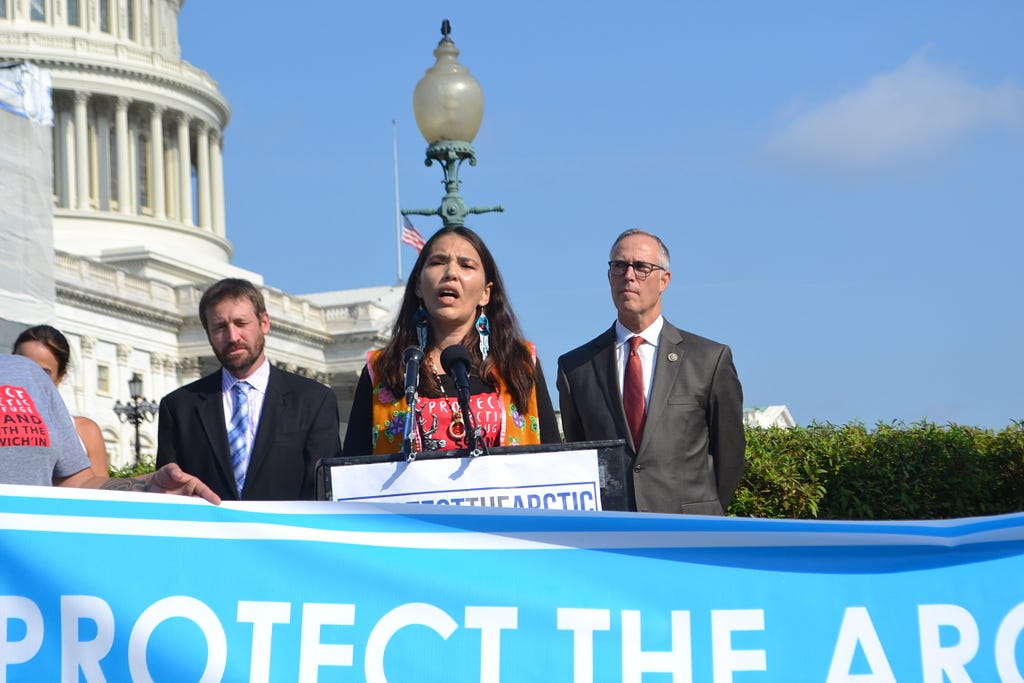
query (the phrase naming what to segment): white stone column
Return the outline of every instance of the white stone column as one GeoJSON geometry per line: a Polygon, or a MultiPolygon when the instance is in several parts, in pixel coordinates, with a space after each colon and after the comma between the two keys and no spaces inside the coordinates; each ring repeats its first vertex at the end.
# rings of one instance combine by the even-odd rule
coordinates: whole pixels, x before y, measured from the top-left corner
{"type": "MultiPolygon", "coordinates": [[[[82,336],[79,341],[79,360],[77,369],[79,378],[78,385],[82,387],[84,394],[84,409],[82,414],[88,415],[93,414],[97,395],[97,372],[94,352],[98,339],[91,336],[82,336]]],[[[108,420],[96,420],[101,423],[108,420]]]]}
{"type": "MultiPolygon", "coordinates": [[[[129,363],[133,347],[125,343],[116,343],[117,371],[111,378],[111,391],[114,396],[125,396],[125,389],[130,378],[129,363]]],[[[114,462],[115,466],[122,466],[130,462],[134,452],[134,427],[128,423],[123,423],[124,427],[119,432],[119,452],[114,462]],[[126,451],[132,455],[126,459],[119,456],[126,451]]]]}
{"type": "Polygon", "coordinates": [[[181,385],[187,384],[200,378],[200,365],[198,357],[187,357],[179,360],[178,364],[180,377],[179,381],[181,385]]]}
{"type": "Polygon", "coordinates": [[[180,205],[179,179],[177,145],[176,139],[165,141],[164,156],[164,169],[167,219],[171,221],[177,221],[180,205]]]}
{"type": "Polygon", "coordinates": [[[129,100],[124,97],[117,97],[115,107],[115,131],[118,172],[116,193],[117,191],[118,210],[119,214],[130,214],[132,210],[132,199],[130,190],[132,165],[130,161],[128,133],[128,112],[129,100]]]}
{"type": "Polygon", "coordinates": [[[207,230],[211,229],[210,180],[209,132],[207,124],[200,119],[197,123],[197,166],[198,221],[200,227],[207,230]]]}
{"type": "Polygon", "coordinates": [[[177,118],[177,133],[179,176],[179,220],[186,225],[193,225],[191,177],[191,165],[189,127],[189,117],[184,113],[178,113],[177,118]]]}
{"type": "Polygon", "coordinates": [[[88,139],[88,128],[87,107],[90,95],[87,91],[75,91],[74,96],[75,159],[75,169],[76,209],[85,210],[89,208],[88,139]]]}
{"type": "Polygon", "coordinates": [[[128,364],[133,348],[132,346],[126,343],[117,343],[116,348],[117,360],[120,373],[120,377],[124,378],[125,384],[130,376],[127,370],[128,364]]]}
{"type": "Polygon", "coordinates": [[[166,219],[166,201],[164,167],[163,116],[165,109],[162,105],[152,104],[150,110],[150,157],[152,192],[152,206],[155,219],[162,220],[166,219]]]}
{"type": "Polygon", "coordinates": [[[109,0],[108,13],[110,21],[111,34],[115,39],[119,40],[123,37],[125,32],[124,27],[125,14],[121,5],[123,0],[109,0]]]}
{"type": "Polygon", "coordinates": [[[81,339],[81,350],[84,358],[88,359],[92,359],[98,339],[92,336],[83,336],[81,339]]]}
{"type": "Polygon", "coordinates": [[[153,399],[159,401],[159,397],[164,396],[168,391],[164,389],[166,385],[165,368],[166,364],[169,360],[165,354],[158,352],[152,352],[150,355],[150,368],[152,379],[151,395],[158,398],[153,399]]]}
{"type": "Polygon", "coordinates": [[[163,3],[159,2],[152,2],[153,7],[150,16],[151,18],[149,23],[150,29],[150,44],[153,50],[159,53],[162,49],[161,36],[161,16],[163,9],[163,3]]]}
{"type": "Polygon", "coordinates": [[[212,135],[210,148],[211,154],[212,198],[213,222],[214,232],[222,237],[226,236],[225,204],[223,170],[223,156],[222,151],[223,137],[219,130],[215,130],[212,135]]]}

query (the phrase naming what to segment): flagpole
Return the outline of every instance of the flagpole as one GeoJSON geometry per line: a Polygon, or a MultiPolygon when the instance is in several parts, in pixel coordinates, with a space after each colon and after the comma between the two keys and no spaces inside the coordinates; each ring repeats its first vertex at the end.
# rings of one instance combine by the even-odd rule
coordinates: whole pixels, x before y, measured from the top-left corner
{"type": "Polygon", "coordinates": [[[395,208],[396,236],[397,283],[402,284],[403,280],[403,276],[401,254],[401,242],[402,225],[400,212],[397,147],[397,133],[396,122],[393,118],[392,122],[393,134],[393,153],[395,208]]]}

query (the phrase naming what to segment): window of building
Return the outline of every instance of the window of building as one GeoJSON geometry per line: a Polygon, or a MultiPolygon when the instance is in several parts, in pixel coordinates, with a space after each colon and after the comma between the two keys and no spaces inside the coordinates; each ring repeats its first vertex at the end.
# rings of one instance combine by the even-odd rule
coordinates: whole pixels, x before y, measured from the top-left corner
{"type": "Polygon", "coordinates": [[[150,189],[151,175],[150,170],[151,148],[149,137],[144,133],[140,132],[138,136],[138,142],[136,146],[136,172],[137,204],[139,209],[148,213],[152,210],[150,199],[151,193],[150,189]]]}
{"type": "Polygon", "coordinates": [[[110,16],[110,5],[109,0],[99,0],[100,30],[105,33],[111,33],[110,16]]]}
{"type": "Polygon", "coordinates": [[[53,199],[56,206],[60,206],[60,180],[61,174],[60,155],[60,149],[59,145],[61,133],[61,128],[58,121],[52,128],[52,169],[53,191],[53,199]]]}
{"type": "Polygon", "coordinates": [[[30,20],[41,22],[46,21],[45,0],[31,0],[30,7],[30,20]]]}
{"type": "Polygon", "coordinates": [[[121,171],[119,164],[120,150],[118,150],[116,135],[116,127],[109,127],[108,143],[109,183],[110,206],[113,208],[118,208],[120,198],[117,192],[119,185],[119,175],[121,171]]]}
{"type": "Polygon", "coordinates": [[[71,199],[73,192],[72,185],[74,181],[73,171],[75,155],[74,126],[73,114],[70,108],[70,99],[65,97],[55,97],[54,101],[55,119],[53,144],[55,176],[55,204],[61,208],[72,208],[71,199]]]}
{"type": "Polygon", "coordinates": [[[102,394],[110,394],[110,371],[109,366],[101,363],[97,365],[97,391],[102,394]]]}
{"type": "MultiPolygon", "coordinates": [[[[191,206],[191,224],[195,226],[200,226],[199,215],[199,196],[198,171],[197,167],[194,163],[190,167],[191,206]]],[[[198,159],[193,152],[192,160],[198,159]]]]}
{"type": "Polygon", "coordinates": [[[126,0],[125,4],[126,10],[127,31],[129,40],[136,40],[134,4],[134,0],[126,0]]]}
{"type": "Polygon", "coordinates": [[[7,18],[7,7],[6,0],[0,0],[0,18],[7,18]]]}
{"type": "Polygon", "coordinates": [[[67,21],[69,26],[81,26],[80,11],[80,5],[79,0],[67,0],[67,21]]]}
{"type": "Polygon", "coordinates": [[[67,150],[65,145],[66,139],[66,114],[58,110],[55,114],[55,124],[52,129],[53,135],[52,147],[53,151],[53,176],[54,204],[58,207],[65,208],[69,207],[67,167],[68,163],[67,150]]]}

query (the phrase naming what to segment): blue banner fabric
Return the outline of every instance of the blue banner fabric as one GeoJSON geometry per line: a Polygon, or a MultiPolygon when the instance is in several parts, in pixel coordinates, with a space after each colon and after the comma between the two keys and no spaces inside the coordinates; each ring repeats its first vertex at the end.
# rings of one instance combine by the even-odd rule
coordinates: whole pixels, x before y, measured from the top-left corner
{"type": "Polygon", "coordinates": [[[325,502],[208,504],[168,496],[0,486],[0,681],[313,681],[533,683],[537,682],[712,683],[1018,682],[1024,680],[1024,515],[928,522],[877,523],[765,520],[640,514],[325,502]]]}

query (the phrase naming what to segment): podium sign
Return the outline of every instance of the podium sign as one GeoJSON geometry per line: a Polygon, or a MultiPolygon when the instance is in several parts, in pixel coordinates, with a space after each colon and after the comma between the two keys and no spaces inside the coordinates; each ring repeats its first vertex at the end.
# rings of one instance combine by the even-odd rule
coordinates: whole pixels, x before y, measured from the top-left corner
{"type": "Polygon", "coordinates": [[[624,445],[622,441],[495,448],[489,454],[471,457],[466,450],[422,452],[411,463],[400,454],[381,456],[355,456],[324,459],[318,463],[318,498],[322,500],[361,502],[414,503],[470,507],[495,507],[562,510],[625,509],[622,482],[624,474],[624,445]]]}
{"type": "Polygon", "coordinates": [[[365,464],[354,467],[340,467],[333,479],[332,494],[335,501],[416,503],[446,505],[569,510],[600,510],[600,493],[596,450],[580,450],[554,454],[530,453],[514,456],[480,456],[365,464]]]}

